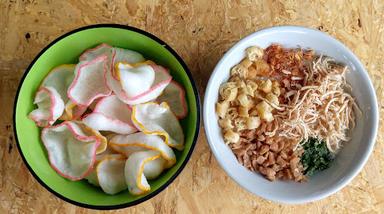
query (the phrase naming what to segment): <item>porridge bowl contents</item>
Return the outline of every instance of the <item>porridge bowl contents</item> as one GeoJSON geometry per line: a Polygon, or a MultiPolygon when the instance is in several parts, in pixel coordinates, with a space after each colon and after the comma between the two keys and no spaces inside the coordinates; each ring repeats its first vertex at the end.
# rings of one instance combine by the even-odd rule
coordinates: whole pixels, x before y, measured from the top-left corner
{"type": "Polygon", "coordinates": [[[272,44],[265,49],[255,46],[247,47],[246,52],[246,57],[238,64],[231,68],[229,80],[221,85],[219,91],[219,100],[216,104],[216,111],[219,118],[218,123],[222,130],[224,140],[231,148],[240,163],[252,171],[257,171],[272,181],[278,178],[299,181],[307,180],[307,175],[311,175],[319,170],[323,170],[329,167],[331,161],[345,142],[349,139],[347,132],[355,126],[355,112],[360,111],[353,97],[346,91],[349,86],[345,79],[345,75],[349,68],[339,64],[329,57],[318,55],[312,50],[304,50],[300,48],[288,49],[283,47],[279,44],[272,44]]]}
{"type": "Polygon", "coordinates": [[[282,26],[265,29],[250,35],[240,41],[227,51],[215,68],[210,78],[204,98],[204,127],[209,145],[219,164],[231,178],[245,189],[265,199],[283,203],[304,203],[324,198],[336,192],[348,184],[361,170],[373,149],[378,126],[378,113],[376,96],[367,72],[359,60],[341,43],[320,31],[299,27],[282,26]]]}

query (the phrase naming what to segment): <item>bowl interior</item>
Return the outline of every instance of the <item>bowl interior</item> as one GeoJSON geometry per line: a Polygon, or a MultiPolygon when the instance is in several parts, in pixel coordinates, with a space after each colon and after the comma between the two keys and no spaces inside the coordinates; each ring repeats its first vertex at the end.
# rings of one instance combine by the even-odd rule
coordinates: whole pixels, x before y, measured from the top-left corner
{"type": "Polygon", "coordinates": [[[124,204],[128,206],[150,197],[155,194],[179,173],[178,170],[184,166],[188,158],[190,150],[193,150],[194,143],[198,130],[198,95],[195,93],[192,81],[181,63],[166,47],[148,36],[143,34],[136,29],[125,29],[122,27],[96,27],[81,30],[66,36],[47,48],[36,60],[26,75],[24,80],[21,84],[15,107],[15,127],[19,145],[21,152],[30,168],[37,177],[47,186],[56,193],[73,202],[87,206],[111,206],[124,204]],[[45,149],[40,139],[40,130],[27,116],[35,107],[33,104],[33,98],[42,80],[52,68],[61,64],[77,63],[79,55],[85,50],[94,47],[101,43],[107,43],[113,46],[135,50],[142,54],[147,58],[170,69],[171,74],[175,80],[183,85],[186,91],[186,95],[189,111],[188,115],[181,123],[185,136],[185,149],[181,152],[176,152],[177,162],[175,166],[167,170],[157,179],[149,182],[151,186],[151,190],[148,194],[139,196],[134,196],[125,191],[116,195],[111,196],[106,194],[98,188],[91,185],[84,181],[72,182],[60,176],[50,167],[45,149]]]}
{"type": "Polygon", "coordinates": [[[376,97],[372,85],[364,68],[357,58],[342,43],[319,31],[298,27],[276,27],[257,32],[243,39],[228,51],[215,68],[206,91],[204,107],[204,121],[207,137],[212,151],[227,174],[243,187],[253,193],[270,200],[286,203],[303,203],[323,198],[335,192],[344,186],[359,172],[366,161],[374,145],[378,122],[378,114],[376,97]],[[351,141],[347,142],[332,164],[330,168],[310,178],[308,182],[301,183],[277,181],[269,182],[257,173],[252,173],[238,163],[230,148],[225,145],[217,121],[215,111],[215,104],[218,98],[218,87],[229,78],[229,69],[245,57],[245,49],[253,44],[265,48],[273,43],[279,43],[286,47],[292,47],[313,48],[317,53],[330,56],[348,65],[351,70],[347,75],[347,80],[353,87],[352,93],[363,113],[362,115],[357,113],[357,125],[353,130],[351,141]]]}

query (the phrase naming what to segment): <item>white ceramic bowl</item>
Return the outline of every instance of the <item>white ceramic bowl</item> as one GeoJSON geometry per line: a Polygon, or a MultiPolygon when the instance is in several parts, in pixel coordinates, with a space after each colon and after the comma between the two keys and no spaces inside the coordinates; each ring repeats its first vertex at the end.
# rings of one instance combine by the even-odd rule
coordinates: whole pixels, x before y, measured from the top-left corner
{"type": "Polygon", "coordinates": [[[264,29],[254,33],[241,40],[226,53],[216,66],[210,78],[205,95],[203,119],[207,138],[212,151],[221,166],[231,178],[248,191],[266,199],[278,202],[292,204],[304,203],[324,198],[336,192],[348,184],[362,169],[373,149],[378,127],[378,107],[375,92],[366,70],[356,56],[345,46],[340,42],[326,34],[316,30],[300,27],[286,26],[264,29]],[[353,87],[352,93],[363,113],[361,116],[357,116],[357,125],[353,131],[351,142],[346,142],[344,147],[333,162],[330,168],[315,175],[308,182],[300,183],[281,181],[270,182],[257,173],[253,173],[238,163],[230,148],[224,144],[221,132],[215,111],[215,104],[218,99],[219,86],[229,78],[230,69],[245,57],[245,49],[250,46],[255,45],[265,48],[273,43],[279,43],[286,47],[293,47],[312,48],[319,54],[324,54],[348,65],[352,70],[347,75],[347,80],[353,87]]]}

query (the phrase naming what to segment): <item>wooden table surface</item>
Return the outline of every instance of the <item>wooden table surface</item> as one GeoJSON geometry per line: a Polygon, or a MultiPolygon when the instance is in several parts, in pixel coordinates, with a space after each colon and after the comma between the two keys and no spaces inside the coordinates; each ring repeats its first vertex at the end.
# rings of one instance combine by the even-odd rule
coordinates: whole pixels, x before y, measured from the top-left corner
{"type": "MultiPolygon", "coordinates": [[[[384,115],[382,103],[384,82],[383,76],[384,66],[384,1],[380,0],[373,1],[357,0],[344,1],[338,0],[287,1],[269,0],[261,1],[239,0],[234,1],[178,0],[171,1],[151,0],[136,1],[88,0],[0,0],[0,167],[0,213],[86,213],[94,211],[73,206],[57,198],[37,183],[25,166],[17,150],[13,134],[12,118],[14,97],[21,77],[31,61],[48,43],[68,31],[86,25],[98,23],[116,23],[134,26],[150,32],[165,41],[178,52],[185,61],[192,72],[203,100],[203,93],[212,70],[225,51],[240,39],[250,33],[266,27],[280,25],[299,25],[319,29],[335,37],[347,45],[361,59],[373,81],[378,96],[381,115],[384,115]]],[[[116,211],[118,213],[300,213],[384,213],[384,172],[383,117],[381,117],[379,133],[373,154],[361,173],[346,187],[337,193],[323,200],[303,205],[285,205],[273,203],[251,194],[241,188],[230,179],[218,165],[207,144],[203,129],[191,159],[182,173],[167,189],[148,201],[134,207],[116,211]]]]}

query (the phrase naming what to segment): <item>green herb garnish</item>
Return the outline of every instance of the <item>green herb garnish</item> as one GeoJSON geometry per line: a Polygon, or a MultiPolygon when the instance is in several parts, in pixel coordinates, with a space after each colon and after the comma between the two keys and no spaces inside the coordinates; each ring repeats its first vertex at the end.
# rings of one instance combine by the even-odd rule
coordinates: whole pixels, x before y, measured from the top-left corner
{"type": "Polygon", "coordinates": [[[304,150],[304,152],[301,157],[301,162],[303,166],[304,170],[304,174],[308,176],[312,176],[315,172],[321,171],[326,169],[329,168],[330,164],[333,159],[333,155],[332,154],[328,149],[325,142],[319,139],[315,138],[309,138],[306,142],[302,142],[304,150]]]}

